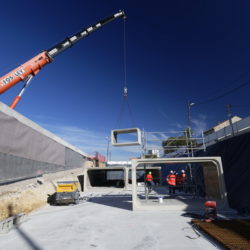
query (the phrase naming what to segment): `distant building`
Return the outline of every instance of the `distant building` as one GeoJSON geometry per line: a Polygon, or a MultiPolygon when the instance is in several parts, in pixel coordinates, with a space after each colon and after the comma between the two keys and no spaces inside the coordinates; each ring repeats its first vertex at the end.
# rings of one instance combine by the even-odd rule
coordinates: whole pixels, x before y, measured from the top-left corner
{"type": "Polygon", "coordinates": [[[106,166],[131,166],[131,161],[108,161],[106,164],[106,166]]]}
{"type": "Polygon", "coordinates": [[[101,155],[99,152],[95,152],[95,155],[89,158],[91,159],[93,163],[93,167],[104,167],[105,165],[106,160],[105,156],[101,155]]]}
{"type": "Polygon", "coordinates": [[[148,154],[150,155],[154,155],[158,157],[159,159],[160,155],[160,151],[157,149],[150,149],[152,150],[148,150],[148,154]]]}
{"type": "Polygon", "coordinates": [[[239,116],[236,116],[232,117],[232,124],[230,124],[229,120],[224,120],[226,121],[221,122],[212,128],[211,128],[204,132],[204,141],[206,146],[209,146],[218,142],[230,136],[234,136],[240,134],[250,131],[250,116],[249,116],[245,118],[240,118],[239,116]]]}
{"type": "MultiPolygon", "coordinates": [[[[229,120],[224,120],[226,121],[220,122],[215,126],[205,131],[204,130],[204,135],[206,136],[213,133],[218,131],[230,125],[230,124],[229,120]]],[[[238,116],[233,116],[231,119],[233,124],[234,123],[239,121],[243,119],[242,118],[238,116]]]]}

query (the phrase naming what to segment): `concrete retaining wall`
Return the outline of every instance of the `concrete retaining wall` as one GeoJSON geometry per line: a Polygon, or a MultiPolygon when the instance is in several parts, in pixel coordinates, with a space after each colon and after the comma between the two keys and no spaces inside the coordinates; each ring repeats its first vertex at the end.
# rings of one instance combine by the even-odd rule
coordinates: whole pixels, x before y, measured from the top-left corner
{"type": "Polygon", "coordinates": [[[0,102],[0,122],[1,126],[0,141],[0,184],[5,184],[10,182],[54,172],[70,169],[82,167],[86,164],[88,155],[77,148],[51,133],[7,106],[0,102]]]}

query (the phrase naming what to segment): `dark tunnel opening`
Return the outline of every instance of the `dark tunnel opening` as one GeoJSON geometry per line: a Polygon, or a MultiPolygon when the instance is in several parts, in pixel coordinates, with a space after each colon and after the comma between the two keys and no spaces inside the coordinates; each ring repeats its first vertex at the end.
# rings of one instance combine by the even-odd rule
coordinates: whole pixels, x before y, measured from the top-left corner
{"type": "Polygon", "coordinates": [[[109,187],[124,188],[125,184],[124,179],[125,181],[125,171],[120,169],[118,170],[110,169],[107,169],[103,170],[88,170],[88,175],[91,187],[109,187]]]}

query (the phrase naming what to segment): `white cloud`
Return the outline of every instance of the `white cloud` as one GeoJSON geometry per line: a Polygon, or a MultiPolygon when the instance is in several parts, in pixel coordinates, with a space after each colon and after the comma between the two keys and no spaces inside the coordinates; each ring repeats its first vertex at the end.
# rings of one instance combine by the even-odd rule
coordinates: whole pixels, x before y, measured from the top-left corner
{"type": "Polygon", "coordinates": [[[184,129],[183,125],[182,125],[179,123],[177,123],[176,126],[178,129],[182,129],[183,130],[184,129]]]}
{"type": "Polygon", "coordinates": [[[108,143],[106,138],[107,136],[103,133],[93,131],[80,128],[75,126],[59,125],[46,124],[42,124],[42,126],[54,133],[61,138],[79,148],[85,152],[92,154],[96,151],[101,152],[105,151],[107,149],[107,145],[108,143]]]}
{"type": "Polygon", "coordinates": [[[192,118],[191,121],[192,125],[192,129],[194,133],[194,136],[201,136],[202,132],[206,130],[207,128],[207,124],[206,119],[207,121],[207,116],[203,114],[199,114],[197,118],[192,118]]]}
{"type": "MultiPolygon", "coordinates": [[[[76,126],[62,125],[54,124],[54,121],[50,120],[52,123],[46,123],[40,122],[41,126],[45,128],[81,150],[91,155],[96,151],[106,156],[107,154],[108,141],[107,136],[109,135],[109,131],[106,133],[98,131],[94,131],[89,129],[84,129],[76,126]]],[[[116,161],[123,160],[127,160],[131,158],[140,156],[142,153],[142,149],[140,146],[120,147],[114,147],[109,143],[109,152],[111,152],[111,159],[116,161]]],[[[181,135],[182,131],[169,131],[167,132],[160,132],[154,133],[149,135],[147,143],[148,149],[161,149],[162,140],[166,139],[170,136],[177,136],[181,135]]],[[[196,117],[193,117],[191,121],[194,134],[197,137],[201,135],[201,132],[207,129],[206,116],[201,114],[196,117]]],[[[181,124],[177,123],[175,127],[184,129],[181,124]]],[[[44,117],[40,117],[40,120],[44,120],[44,117]]]]}
{"type": "Polygon", "coordinates": [[[161,109],[159,110],[158,110],[161,115],[167,120],[169,120],[169,116],[161,109]]]}
{"type": "MultiPolygon", "coordinates": [[[[98,152],[105,156],[107,155],[108,141],[108,133],[104,133],[99,131],[95,131],[84,129],[74,126],[60,125],[54,124],[40,123],[42,127],[47,129],[69,143],[75,146],[81,150],[91,155],[95,152],[98,152]]],[[[112,160],[128,160],[128,158],[140,156],[141,152],[141,147],[132,146],[130,147],[113,147],[109,142],[109,150],[112,156],[112,160]]]]}

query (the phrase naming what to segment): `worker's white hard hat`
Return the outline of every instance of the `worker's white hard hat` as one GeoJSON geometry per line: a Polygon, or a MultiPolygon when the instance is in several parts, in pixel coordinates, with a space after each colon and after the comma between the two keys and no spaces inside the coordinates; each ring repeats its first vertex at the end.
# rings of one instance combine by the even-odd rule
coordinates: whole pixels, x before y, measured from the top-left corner
{"type": "Polygon", "coordinates": [[[149,174],[152,174],[150,171],[149,174]]]}
{"type": "Polygon", "coordinates": [[[181,170],[182,173],[185,173],[185,170],[181,170]]]}
{"type": "Polygon", "coordinates": [[[172,170],[169,172],[172,174],[175,172],[172,170]]]}

